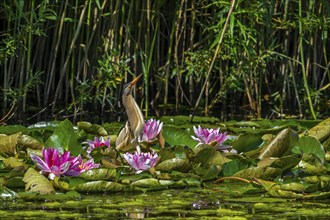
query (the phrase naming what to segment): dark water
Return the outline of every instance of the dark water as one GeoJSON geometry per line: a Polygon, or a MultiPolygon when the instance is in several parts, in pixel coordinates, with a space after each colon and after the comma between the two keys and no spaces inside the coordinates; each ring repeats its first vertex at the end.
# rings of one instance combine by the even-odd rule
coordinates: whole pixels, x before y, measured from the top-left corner
{"type": "Polygon", "coordinates": [[[78,198],[68,200],[68,199],[33,200],[28,198],[2,201],[0,211],[0,219],[12,219],[103,219],[149,218],[166,219],[175,219],[179,218],[186,219],[307,219],[330,219],[330,201],[298,201],[283,199],[270,198],[262,194],[258,195],[239,197],[227,196],[219,192],[210,189],[192,188],[191,189],[169,190],[157,191],[142,193],[131,193],[83,194],[78,198]]]}

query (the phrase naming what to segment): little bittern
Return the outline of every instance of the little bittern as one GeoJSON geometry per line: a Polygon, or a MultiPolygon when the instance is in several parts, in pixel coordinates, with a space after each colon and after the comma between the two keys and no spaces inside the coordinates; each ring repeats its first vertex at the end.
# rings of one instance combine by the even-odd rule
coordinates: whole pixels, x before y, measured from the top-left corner
{"type": "Polygon", "coordinates": [[[139,143],[142,139],[144,127],[144,119],[141,111],[139,107],[134,99],[132,95],[132,91],[135,85],[141,76],[141,74],[129,83],[124,86],[122,97],[122,102],[125,109],[128,117],[128,121],[126,123],[124,128],[120,132],[117,138],[116,143],[116,150],[126,151],[132,148],[137,147],[139,143]]]}

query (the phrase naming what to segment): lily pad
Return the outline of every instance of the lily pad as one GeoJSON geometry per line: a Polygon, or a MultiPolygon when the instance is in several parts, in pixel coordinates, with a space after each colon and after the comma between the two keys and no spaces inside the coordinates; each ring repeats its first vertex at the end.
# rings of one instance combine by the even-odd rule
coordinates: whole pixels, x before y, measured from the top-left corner
{"type": "Polygon", "coordinates": [[[183,158],[175,158],[171,159],[163,161],[156,166],[156,170],[162,171],[166,171],[169,172],[173,170],[184,172],[188,172],[189,171],[191,166],[189,162],[189,159],[183,158]]]}
{"type": "Polygon", "coordinates": [[[48,139],[46,142],[47,146],[51,146],[52,147],[57,148],[61,151],[70,150],[70,151],[73,155],[77,155],[81,153],[82,148],[81,141],[77,140],[80,138],[79,137],[75,132],[72,123],[68,120],[67,119],[59,123],[54,132],[48,139]]]}
{"type": "Polygon", "coordinates": [[[2,200],[9,199],[13,199],[17,197],[17,193],[11,190],[4,186],[0,185],[0,199],[2,200]]]}
{"type": "Polygon", "coordinates": [[[291,149],[295,146],[299,139],[297,132],[296,132],[289,128],[283,130],[278,134],[276,136],[268,145],[264,147],[264,149],[260,152],[259,159],[263,159],[267,157],[280,157],[291,151],[291,149]]]}
{"type": "Polygon", "coordinates": [[[82,173],[78,176],[86,180],[115,180],[117,176],[117,174],[116,169],[109,169],[103,168],[100,168],[96,169],[92,169],[82,173]]]}
{"type": "Polygon", "coordinates": [[[196,141],[192,139],[190,134],[184,130],[174,126],[165,126],[164,124],[162,134],[167,144],[174,146],[175,145],[182,145],[187,146],[193,148],[197,145],[197,141],[196,141]]]}
{"type": "Polygon", "coordinates": [[[29,131],[29,129],[23,126],[19,125],[8,125],[6,126],[0,126],[0,134],[5,134],[9,135],[19,133],[28,133],[29,131]]]}
{"type": "Polygon", "coordinates": [[[77,125],[79,130],[83,130],[87,133],[92,134],[98,136],[107,136],[108,134],[104,127],[100,125],[96,124],[91,124],[90,122],[82,121],[80,122],[78,122],[77,125]]]}
{"type": "Polygon", "coordinates": [[[269,167],[252,167],[242,170],[232,176],[234,176],[239,177],[247,179],[257,178],[259,179],[270,180],[280,175],[281,175],[282,171],[281,169],[269,167]]]}
{"type": "Polygon", "coordinates": [[[224,177],[229,176],[231,176],[240,171],[249,167],[250,165],[246,160],[238,159],[236,160],[234,160],[224,163],[222,167],[222,172],[224,177]]]}
{"type": "Polygon", "coordinates": [[[37,172],[35,169],[31,168],[29,168],[25,174],[23,178],[23,181],[26,183],[25,188],[26,191],[34,192],[38,192],[40,194],[50,194],[55,192],[55,190],[53,186],[46,177],[37,172]]]}
{"type": "Polygon", "coordinates": [[[18,153],[17,152],[16,146],[18,145],[19,139],[22,134],[23,133],[17,133],[9,135],[0,134],[0,154],[4,156],[13,156],[18,153]]]}
{"type": "Polygon", "coordinates": [[[315,137],[309,136],[303,136],[302,138],[301,136],[296,146],[300,148],[303,153],[312,153],[314,154],[321,159],[324,159],[325,157],[325,152],[322,145],[321,144],[315,137]]]}
{"type": "Polygon", "coordinates": [[[256,134],[246,133],[241,135],[236,139],[231,144],[235,150],[236,149],[239,153],[242,152],[246,152],[257,149],[260,145],[261,146],[264,141],[262,139],[260,134],[256,134]]]}
{"type": "Polygon", "coordinates": [[[309,130],[308,131],[308,135],[314,137],[321,142],[329,137],[330,137],[330,117],[329,117],[318,124],[309,130]]]}
{"type": "Polygon", "coordinates": [[[71,188],[70,189],[70,190],[74,190],[80,192],[105,192],[109,191],[114,192],[118,192],[125,191],[123,190],[130,187],[124,187],[124,185],[119,183],[107,181],[91,181],[85,183],[79,184],[71,188]]]}

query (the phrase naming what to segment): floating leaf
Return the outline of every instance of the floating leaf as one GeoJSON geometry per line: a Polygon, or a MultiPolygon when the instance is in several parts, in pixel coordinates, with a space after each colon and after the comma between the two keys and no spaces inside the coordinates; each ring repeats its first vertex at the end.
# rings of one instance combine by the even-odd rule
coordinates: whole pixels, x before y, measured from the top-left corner
{"type": "Polygon", "coordinates": [[[275,168],[279,168],[283,170],[283,171],[291,168],[295,166],[301,161],[301,157],[300,157],[296,155],[290,155],[279,158],[271,158],[269,157],[262,160],[258,163],[258,167],[263,167],[270,166],[275,168]],[[266,162],[267,161],[269,162],[266,162]]]}
{"type": "Polygon", "coordinates": [[[29,130],[42,130],[40,129],[45,130],[53,130],[57,127],[60,122],[58,121],[40,121],[42,122],[38,122],[29,126],[28,127],[29,130]]]}
{"type": "Polygon", "coordinates": [[[301,136],[297,144],[297,145],[301,150],[304,153],[312,153],[314,154],[321,159],[324,159],[325,157],[325,152],[322,145],[321,144],[315,137],[309,136],[303,136],[302,138],[301,136]]]}
{"type": "Polygon", "coordinates": [[[106,181],[90,181],[92,182],[88,182],[80,184],[79,184],[71,188],[70,189],[70,190],[74,190],[80,192],[104,192],[108,191],[115,192],[120,192],[130,188],[125,186],[119,183],[106,181]]]}
{"type": "Polygon", "coordinates": [[[324,148],[328,151],[330,151],[330,137],[328,137],[324,142],[323,140],[323,144],[322,142],[324,148]]]}
{"type": "Polygon", "coordinates": [[[25,184],[23,180],[22,181],[22,176],[18,177],[20,176],[15,176],[17,177],[12,177],[8,179],[7,178],[6,186],[12,188],[24,188],[25,186],[25,184]]]}
{"type": "Polygon", "coordinates": [[[113,169],[117,168],[121,166],[121,162],[120,161],[116,159],[112,159],[107,157],[103,157],[100,162],[101,162],[102,166],[102,167],[107,168],[113,169]]]}
{"type": "Polygon", "coordinates": [[[152,178],[147,178],[149,179],[144,179],[138,180],[132,183],[131,185],[134,186],[144,188],[159,188],[159,187],[163,188],[165,187],[161,185],[158,179],[152,178]]]}
{"type": "Polygon", "coordinates": [[[199,164],[204,167],[207,167],[211,165],[218,165],[222,166],[225,163],[231,160],[227,158],[224,155],[217,151],[216,150],[215,148],[207,145],[204,145],[203,149],[200,150],[192,160],[194,163],[199,164]]]}
{"type": "Polygon", "coordinates": [[[197,142],[191,138],[191,135],[187,132],[186,131],[176,127],[172,126],[165,126],[164,124],[162,133],[165,140],[168,144],[173,146],[176,145],[182,145],[187,146],[193,148],[197,145],[197,142]]]}
{"type": "Polygon", "coordinates": [[[23,166],[26,170],[27,169],[27,165],[21,160],[13,157],[8,157],[10,158],[7,158],[3,160],[5,167],[10,168],[8,169],[12,169],[14,168],[23,166]]]}
{"type": "Polygon", "coordinates": [[[194,187],[200,187],[201,185],[201,181],[197,179],[193,178],[183,178],[179,180],[180,181],[175,182],[174,186],[177,188],[194,187]]]}
{"type": "Polygon", "coordinates": [[[82,147],[78,136],[74,131],[72,123],[68,120],[67,119],[63,121],[59,123],[59,124],[52,135],[50,136],[46,142],[47,146],[50,146],[54,148],[58,148],[61,151],[70,150],[70,151],[73,155],[77,155],[81,153],[82,147]]]}
{"type": "Polygon", "coordinates": [[[79,130],[84,130],[87,134],[92,125],[92,123],[85,121],[79,121],[81,122],[77,122],[77,126],[79,130]]]}
{"type": "Polygon", "coordinates": [[[212,165],[208,167],[205,171],[204,175],[201,177],[205,180],[211,180],[216,178],[219,174],[221,170],[221,166],[213,165],[212,165]]]}
{"type": "Polygon", "coordinates": [[[235,160],[234,160],[224,163],[222,167],[222,172],[224,177],[229,176],[231,176],[240,171],[249,167],[249,163],[245,160],[239,159],[235,160]]]}
{"type": "Polygon", "coordinates": [[[29,168],[25,174],[23,178],[23,181],[26,183],[25,188],[26,191],[34,192],[38,192],[40,194],[50,194],[55,192],[53,185],[51,184],[47,178],[39,173],[34,169],[33,168],[29,168]]]}
{"type": "Polygon", "coordinates": [[[308,135],[314,137],[321,142],[329,137],[330,137],[330,117],[329,117],[318,124],[309,130],[308,131],[308,135]]]}
{"type": "Polygon", "coordinates": [[[79,130],[84,130],[86,133],[98,136],[107,136],[108,134],[108,133],[104,127],[100,125],[96,124],[91,124],[90,122],[82,121],[80,122],[78,122],[77,125],[79,130]]]}
{"type": "Polygon", "coordinates": [[[239,173],[234,174],[234,176],[243,178],[248,179],[252,179],[253,177],[255,178],[267,180],[272,179],[280,175],[281,175],[282,171],[281,169],[269,167],[252,167],[245,169],[238,172],[239,173]]]}
{"type": "Polygon", "coordinates": [[[8,175],[8,178],[15,177],[23,177],[27,168],[27,166],[21,165],[22,166],[18,166],[11,170],[8,175]]]}
{"type": "MultiPolygon", "coordinates": [[[[170,179],[177,180],[184,178],[190,178],[197,179],[201,179],[201,177],[195,174],[191,173],[185,173],[177,171],[172,171],[170,175],[170,179]]],[[[160,173],[163,174],[165,173],[160,173]]]]}
{"type": "Polygon", "coordinates": [[[239,153],[242,152],[246,152],[257,149],[263,142],[263,141],[260,134],[256,134],[246,133],[241,135],[236,139],[231,144],[235,150],[236,149],[239,153]]]}
{"type": "Polygon", "coordinates": [[[298,167],[302,169],[305,172],[309,174],[318,175],[323,174],[327,174],[329,168],[326,168],[329,166],[326,162],[317,157],[313,154],[304,154],[302,160],[299,162],[298,167]],[[327,165],[327,167],[326,166],[324,165],[327,165]]]}
{"type": "Polygon", "coordinates": [[[117,175],[116,169],[109,169],[103,168],[100,168],[96,169],[92,169],[82,173],[78,176],[86,180],[112,180],[116,179],[117,175]]]}
{"type": "Polygon", "coordinates": [[[265,190],[269,191],[272,187],[274,187],[277,183],[274,182],[261,179],[255,178],[254,180],[256,181],[265,188],[265,190]]]}
{"type": "Polygon", "coordinates": [[[187,159],[178,158],[175,158],[171,159],[163,161],[156,166],[156,170],[162,171],[166,171],[168,172],[174,170],[184,172],[188,172],[191,166],[190,167],[189,160],[187,159]]]}
{"type": "Polygon", "coordinates": [[[0,154],[4,156],[13,156],[16,154],[17,154],[16,146],[17,146],[19,139],[22,134],[23,133],[15,133],[17,134],[7,135],[0,134],[0,154]]]}
{"type": "Polygon", "coordinates": [[[179,145],[177,146],[173,146],[171,149],[171,150],[174,154],[176,158],[189,158],[193,156],[194,154],[193,150],[189,147],[187,146],[183,146],[179,145]]]}
{"type": "Polygon", "coordinates": [[[297,132],[296,132],[289,128],[282,130],[279,134],[276,135],[276,136],[268,145],[264,147],[259,156],[259,159],[263,159],[267,157],[279,157],[284,156],[288,151],[289,153],[294,146],[295,146],[299,139],[297,132]]]}
{"type": "Polygon", "coordinates": [[[143,172],[136,174],[123,174],[122,172],[120,176],[119,174],[118,180],[122,182],[123,183],[128,184],[135,181],[146,178],[149,178],[153,176],[149,173],[150,172],[144,171],[143,172]]]}
{"type": "Polygon", "coordinates": [[[233,125],[236,127],[247,127],[258,128],[261,126],[255,122],[249,121],[240,121],[242,122],[238,122],[233,125]]]}
{"type": "Polygon", "coordinates": [[[163,161],[170,159],[175,158],[176,155],[175,154],[170,148],[164,148],[160,150],[158,154],[163,161]]]}
{"type": "Polygon", "coordinates": [[[5,134],[9,135],[19,133],[28,133],[29,131],[29,129],[23,126],[19,125],[7,125],[5,126],[0,126],[0,134],[5,134]]]}
{"type": "Polygon", "coordinates": [[[0,197],[2,200],[7,199],[13,199],[17,197],[17,193],[13,191],[2,185],[0,185],[0,197]]]}
{"type": "Polygon", "coordinates": [[[38,149],[42,149],[43,146],[39,141],[32,137],[28,135],[24,134],[22,134],[19,139],[19,144],[25,147],[25,148],[38,149]]]}

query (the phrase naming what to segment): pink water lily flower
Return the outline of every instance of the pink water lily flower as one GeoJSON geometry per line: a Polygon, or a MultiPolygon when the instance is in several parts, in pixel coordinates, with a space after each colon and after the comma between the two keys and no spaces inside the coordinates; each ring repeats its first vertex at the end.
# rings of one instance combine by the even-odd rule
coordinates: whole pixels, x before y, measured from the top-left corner
{"type": "Polygon", "coordinates": [[[55,149],[51,147],[47,149],[43,147],[42,151],[43,159],[36,155],[30,154],[31,158],[39,169],[40,169],[42,174],[48,174],[48,178],[52,180],[56,177],[60,177],[62,175],[72,176],[76,176],[85,171],[94,168],[99,167],[99,164],[94,164],[92,160],[90,160],[85,163],[84,164],[80,155],[76,157],[70,155],[69,151],[64,152],[63,154],[59,153],[58,149],[55,149]]]}
{"type": "Polygon", "coordinates": [[[100,167],[100,164],[95,164],[93,159],[90,159],[85,162],[83,162],[83,161],[80,155],[76,157],[71,157],[71,162],[70,166],[68,170],[64,175],[71,176],[77,176],[82,173],[89,170],[100,167]]]}
{"type": "Polygon", "coordinates": [[[158,158],[158,154],[154,152],[150,153],[150,152],[147,153],[135,151],[134,154],[130,153],[127,153],[123,155],[125,159],[131,167],[135,169],[138,173],[151,168],[152,167],[154,167],[156,163],[158,158]]]}
{"type": "Polygon", "coordinates": [[[43,158],[42,160],[39,156],[32,154],[31,155],[31,159],[35,162],[36,166],[40,169],[42,174],[44,174],[48,173],[48,177],[53,180],[55,176],[59,177],[62,174],[66,173],[68,170],[70,166],[71,162],[69,161],[70,157],[70,152],[66,151],[63,155],[58,152],[58,149],[54,149],[50,147],[49,149],[43,148],[42,151],[43,158]]]}
{"type": "Polygon", "coordinates": [[[102,147],[107,146],[109,149],[110,145],[110,138],[108,137],[107,141],[106,139],[105,141],[103,137],[97,138],[99,137],[95,137],[94,140],[95,141],[89,140],[87,141],[89,145],[89,146],[86,151],[89,155],[93,149],[97,147],[102,147]]]}
{"type": "Polygon", "coordinates": [[[162,124],[159,120],[154,119],[150,119],[145,122],[143,137],[143,141],[147,142],[151,142],[154,141],[157,136],[161,131],[163,126],[163,122],[162,124]]]}
{"type": "Polygon", "coordinates": [[[216,129],[211,129],[203,128],[199,125],[197,129],[194,125],[194,130],[196,137],[195,136],[191,136],[193,139],[199,142],[199,144],[217,144],[214,146],[218,146],[221,145],[224,141],[228,139],[229,136],[225,133],[221,133],[219,128],[215,130],[216,129]]]}

